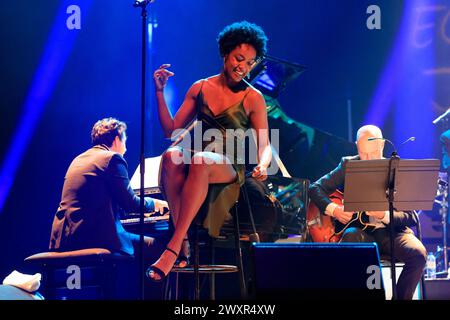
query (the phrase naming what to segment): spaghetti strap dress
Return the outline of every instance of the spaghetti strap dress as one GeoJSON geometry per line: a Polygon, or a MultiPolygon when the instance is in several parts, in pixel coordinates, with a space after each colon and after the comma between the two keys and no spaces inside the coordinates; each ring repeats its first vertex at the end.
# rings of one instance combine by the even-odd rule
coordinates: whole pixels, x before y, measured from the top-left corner
{"type": "MultiPolygon", "coordinates": [[[[230,183],[224,183],[210,184],[208,190],[207,196],[195,219],[200,219],[204,228],[208,230],[208,234],[213,237],[217,238],[225,221],[231,218],[229,211],[239,198],[240,188],[245,179],[245,152],[244,143],[246,135],[248,136],[250,126],[250,122],[243,105],[245,99],[249,91],[249,88],[241,100],[228,107],[218,114],[214,114],[204,96],[203,91],[203,85],[206,80],[202,80],[201,88],[196,100],[196,124],[191,132],[190,151],[191,156],[197,152],[208,151],[224,155],[230,162],[237,174],[235,180],[230,183]]],[[[187,147],[181,147],[186,151],[187,147]]],[[[181,144],[186,146],[186,143],[181,144]]]]}

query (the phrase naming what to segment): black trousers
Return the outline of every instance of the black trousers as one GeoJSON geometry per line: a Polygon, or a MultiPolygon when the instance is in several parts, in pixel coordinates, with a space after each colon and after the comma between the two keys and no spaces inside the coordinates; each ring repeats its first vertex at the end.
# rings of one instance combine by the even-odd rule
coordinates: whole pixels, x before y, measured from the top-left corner
{"type": "MultiPolygon", "coordinates": [[[[409,228],[405,231],[401,232],[396,232],[394,240],[394,258],[399,261],[405,263],[403,270],[400,275],[397,284],[397,289],[398,299],[403,300],[411,300],[414,294],[415,289],[421,278],[424,268],[426,264],[427,254],[425,247],[409,228]]],[[[390,230],[387,228],[378,228],[369,233],[358,228],[350,228],[346,230],[341,239],[342,242],[376,242],[378,246],[381,256],[390,256],[390,230]]]]}
{"type": "MultiPolygon", "coordinates": [[[[144,261],[149,265],[154,262],[164,249],[163,242],[149,236],[144,236],[144,248],[143,246],[144,261]]],[[[140,249],[140,236],[136,234],[132,233],[128,233],[129,236],[134,248],[134,256],[137,257],[140,249]]]]}
{"type": "MultiPolygon", "coordinates": [[[[130,300],[137,300],[141,298],[141,278],[139,261],[140,239],[139,234],[128,233],[129,236],[134,248],[134,254],[135,260],[131,263],[121,269],[122,274],[119,274],[120,282],[119,282],[121,290],[125,292],[122,294],[126,296],[121,299],[130,300]]],[[[165,247],[165,242],[160,239],[147,236],[144,236],[144,243],[143,253],[144,265],[144,273],[148,267],[158,259],[165,247]]],[[[159,300],[163,299],[163,283],[157,284],[151,281],[146,280],[144,283],[144,296],[145,300],[159,300]]]]}

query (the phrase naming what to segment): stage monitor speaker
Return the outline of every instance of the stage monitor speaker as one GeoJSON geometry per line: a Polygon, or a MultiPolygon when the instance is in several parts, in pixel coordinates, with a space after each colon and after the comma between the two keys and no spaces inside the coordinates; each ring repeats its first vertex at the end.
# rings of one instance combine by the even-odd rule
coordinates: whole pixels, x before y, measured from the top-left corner
{"type": "Polygon", "coordinates": [[[435,279],[425,279],[424,283],[425,287],[426,300],[450,300],[450,279],[442,278],[439,278],[435,279]]]}
{"type": "Polygon", "coordinates": [[[333,299],[385,299],[378,251],[376,243],[265,243],[254,243],[251,248],[253,274],[251,288],[251,297],[258,299],[333,299]]]}

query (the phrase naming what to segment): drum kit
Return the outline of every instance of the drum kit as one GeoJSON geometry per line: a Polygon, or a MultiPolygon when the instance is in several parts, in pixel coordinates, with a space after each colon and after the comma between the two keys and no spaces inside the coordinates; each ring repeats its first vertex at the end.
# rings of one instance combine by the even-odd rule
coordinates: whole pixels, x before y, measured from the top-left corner
{"type": "Polygon", "coordinates": [[[447,238],[448,210],[448,172],[439,172],[438,180],[437,182],[438,186],[437,190],[437,194],[435,198],[435,203],[439,205],[439,212],[441,220],[442,232],[442,247],[438,246],[436,254],[437,264],[438,270],[437,275],[441,274],[447,276],[448,272],[448,261],[447,238]]]}
{"type": "MultiPolygon", "coordinates": [[[[447,237],[448,213],[448,209],[449,177],[447,172],[439,172],[437,184],[438,185],[437,192],[435,199],[435,203],[439,206],[439,213],[441,222],[442,230],[442,247],[438,246],[436,254],[436,259],[438,270],[437,275],[441,275],[448,276],[448,266],[449,268],[448,259],[447,237]]],[[[448,110],[433,121],[433,124],[440,124],[443,130],[449,130],[450,107],[448,110]]],[[[449,156],[445,150],[444,157],[449,156]]],[[[444,168],[446,166],[444,163],[444,168]]],[[[447,170],[450,168],[446,168],[447,170]]]]}

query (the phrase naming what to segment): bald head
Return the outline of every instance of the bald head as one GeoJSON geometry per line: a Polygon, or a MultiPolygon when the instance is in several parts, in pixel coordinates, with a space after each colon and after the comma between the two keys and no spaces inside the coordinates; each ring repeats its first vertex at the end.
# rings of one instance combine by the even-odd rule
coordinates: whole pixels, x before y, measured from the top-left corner
{"type": "Polygon", "coordinates": [[[365,160],[380,159],[383,157],[384,141],[382,140],[375,140],[369,141],[368,138],[383,138],[381,130],[377,126],[371,125],[367,125],[360,128],[357,133],[357,140],[356,142],[359,156],[361,160],[365,160]]]}
{"type": "Polygon", "coordinates": [[[366,125],[362,127],[357,131],[357,142],[363,136],[368,136],[373,137],[380,138],[384,137],[382,135],[381,129],[374,125],[366,125]]]}

